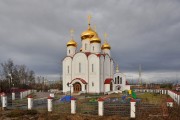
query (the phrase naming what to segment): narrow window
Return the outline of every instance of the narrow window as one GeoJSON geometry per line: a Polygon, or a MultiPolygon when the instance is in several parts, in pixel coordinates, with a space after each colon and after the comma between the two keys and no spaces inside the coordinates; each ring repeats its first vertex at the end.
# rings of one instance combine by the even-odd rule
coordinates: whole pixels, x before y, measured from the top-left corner
{"type": "Polygon", "coordinates": [[[92,86],[94,86],[94,82],[92,82],[92,86]]]}
{"type": "Polygon", "coordinates": [[[69,49],[69,53],[70,55],[70,51],[69,49]]]}
{"type": "Polygon", "coordinates": [[[117,84],[116,77],[115,78],[115,84],[117,84]]]}
{"type": "Polygon", "coordinates": [[[120,81],[119,80],[119,75],[117,78],[118,85],[120,81]]]}
{"type": "Polygon", "coordinates": [[[79,73],[81,73],[81,63],[79,63],[79,73]]]}
{"type": "Polygon", "coordinates": [[[94,72],[94,64],[92,64],[92,72],[94,72]]]}
{"type": "Polygon", "coordinates": [[[120,79],[120,84],[122,84],[122,76],[120,79]]]}
{"type": "Polygon", "coordinates": [[[94,45],[93,47],[93,52],[94,50],[94,45]]]}

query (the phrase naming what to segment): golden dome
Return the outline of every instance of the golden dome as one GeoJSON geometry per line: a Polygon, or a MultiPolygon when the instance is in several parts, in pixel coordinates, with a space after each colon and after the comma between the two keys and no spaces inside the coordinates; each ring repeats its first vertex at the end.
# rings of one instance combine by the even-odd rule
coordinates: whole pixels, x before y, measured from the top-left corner
{"type": "Polygon", "coordinates": [[[94,36],[98,34],[93,30],[92,30],[90,26],[89,27],[86,31],[82,32],[81,37],[82,40],[89,38],[90,39],[94,36]]]}
{"type": "Polygon", "coordinates": [[[111,46],[106,42],[108,41],[105,41],[101,48],[102,49],[111,49],[111,46]]]}
{"type": "Polygon", "coordinates": [[[101,43],[101,39],[99,38],[97,34],[96,34],[91,38],[90,43],[101,43]]]}
{"type": "Polygon", "coordinates": [[[72,46],[77,47],[77,43],[72,39],[68,42],[67,43],[67,47],[70,46],[72,46]]]}

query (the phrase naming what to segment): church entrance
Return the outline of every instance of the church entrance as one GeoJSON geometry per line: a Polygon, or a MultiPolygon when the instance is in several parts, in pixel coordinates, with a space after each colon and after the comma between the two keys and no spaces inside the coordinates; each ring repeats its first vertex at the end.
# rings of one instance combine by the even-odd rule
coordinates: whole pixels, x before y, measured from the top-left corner
{"type": "Polygon", "coordinates": [[[78,92],[82,91],[82,87],[80,83],[78,82],[77,82],[73,84],[73,87],[74,93],[78,93],[78,92]]]}
{"type": "Polygon", "coordinates": [[[110,86],[110,91],[113,91],[113,83],[111,81],[110,86]]]}

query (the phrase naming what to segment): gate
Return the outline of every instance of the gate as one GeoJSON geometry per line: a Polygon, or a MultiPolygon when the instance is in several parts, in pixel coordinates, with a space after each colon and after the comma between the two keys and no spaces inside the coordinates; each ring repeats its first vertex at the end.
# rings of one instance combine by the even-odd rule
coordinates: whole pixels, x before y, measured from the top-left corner
{"type": "Polygon", "coordinates": [[[129,117],[130,115],[130,103],[123,103],[119,101],[117,102],[104,102],[104,115],[106,116],[115,115],[119,115],[123,117],[129,117]]]}
{"type": "Polygon", "coordinates": [[[77,101],[77,113],[80,114],[96,115],[98,115],[98,102],[96,101],[91,102],[87,101],[82,101],[84,102],[77,101]]]}

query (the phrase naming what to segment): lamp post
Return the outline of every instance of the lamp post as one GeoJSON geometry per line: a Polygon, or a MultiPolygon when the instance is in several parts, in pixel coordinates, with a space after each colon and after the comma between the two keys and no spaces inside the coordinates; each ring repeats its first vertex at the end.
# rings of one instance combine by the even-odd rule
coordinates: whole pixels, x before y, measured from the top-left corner
{"type": "Polygon", "coordinates": [[[9,84],[9,90],[11,88],[12,78],[12,74],[9,73],[8,76],[10,77],[9,84]]]}
{"type": "Polygon", "coordinates": [[[73,87],[70,83],[69,88],[70,86],[70,97],[71,95],[71,87],[73,87]]]}

